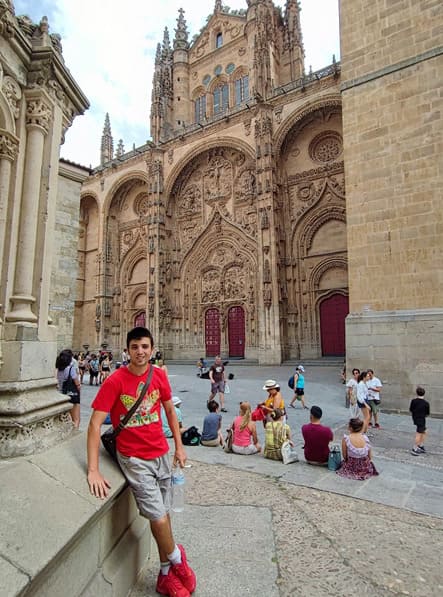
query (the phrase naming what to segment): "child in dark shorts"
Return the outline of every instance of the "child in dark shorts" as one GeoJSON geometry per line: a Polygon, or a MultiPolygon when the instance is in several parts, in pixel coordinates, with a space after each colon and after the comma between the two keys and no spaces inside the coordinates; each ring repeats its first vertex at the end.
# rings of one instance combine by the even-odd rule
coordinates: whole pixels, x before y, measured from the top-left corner
{"type": "Polygon", "coordinates": [[[429,402],[424,398],[425,390],[423,387],[418,386],[416,389],[416,398],[412,399],[410,405],[409,409],[412,415],[413,422],[416,427],[415,444],[411,452],[412,454],[417,456],[426,452],[424,444],[426,433],[426,417],[429,416],[430,412],[429,402]]]}

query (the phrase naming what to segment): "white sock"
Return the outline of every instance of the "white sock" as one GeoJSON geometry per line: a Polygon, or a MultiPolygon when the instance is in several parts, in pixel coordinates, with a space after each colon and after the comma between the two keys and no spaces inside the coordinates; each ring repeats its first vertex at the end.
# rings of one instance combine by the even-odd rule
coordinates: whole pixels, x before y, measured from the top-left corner
{"type": "Polygon", "coordinates": [[[173,565],[180,564],[182,560],[181,559],[181,553],[176,544],[174,550],[172,553],[167,555],[168,559],[173,565]]]}
{"type": "Polygon", "coordinates": [[[163,575],[167,575],[169,571],[171,564],[169,561],[167,562],[160,562],[161,574],[163,575]]]}

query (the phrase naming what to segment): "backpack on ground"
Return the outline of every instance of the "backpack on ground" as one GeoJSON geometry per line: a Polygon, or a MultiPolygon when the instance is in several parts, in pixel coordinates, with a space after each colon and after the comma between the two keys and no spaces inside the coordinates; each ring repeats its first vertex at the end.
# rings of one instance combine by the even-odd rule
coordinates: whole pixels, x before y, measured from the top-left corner
{"type": "Polygon", "coordinates": [[[197,427],[192,426],[185,430],[182,434],[182,441],[183,445],[191,446],[195,446],[200,444],[201,439],[201,435],[199,432],[197,427]]]}

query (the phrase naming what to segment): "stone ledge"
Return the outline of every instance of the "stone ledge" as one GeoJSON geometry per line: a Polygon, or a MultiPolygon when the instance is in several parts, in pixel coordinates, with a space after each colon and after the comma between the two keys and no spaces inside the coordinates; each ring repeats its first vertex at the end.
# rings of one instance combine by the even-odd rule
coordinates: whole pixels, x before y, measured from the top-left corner
{"type": "Polygon", "coordinates": [[[86,481],[86,435],[81,433],[43,453],[0,462],[0,498],[2,505],[0,516],[0,569],[3,587],[0,594],[10,597],[17,595],[44,595],[48,597],[59,597],[61,593],[73,597],[85,594],[91,586],[103,586],[100,595],[125,596],[133,584],[150,551],[150,533],[148,523],[139,516],[131,494],[119,469],[102,450],[101,457],[101,470],[111,485],[110,495],[106,501],[98,500],[90,494],[86,481]],[[109,562],[112,562],[112,575],[110,571],[109,562]]]}

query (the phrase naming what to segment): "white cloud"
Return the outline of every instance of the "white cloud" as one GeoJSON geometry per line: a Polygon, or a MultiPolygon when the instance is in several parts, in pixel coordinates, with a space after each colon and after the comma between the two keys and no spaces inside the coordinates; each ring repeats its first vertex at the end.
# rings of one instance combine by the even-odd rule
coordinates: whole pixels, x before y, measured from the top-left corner
{"type": "MultiPolygon", "coordinates": [[[[109,0],[105,3],[100,0],[15,0],[16,14],[26,13],[37,23],[45,13],[48,17],[51,31],[62,34],[63,52],[66,64],[92,105],[84,116],[77,117],[66,136],[66,141],[60,152],[63,157],[82,164],[96,166],[99,162],[100,144],[105,114],[109,111],[115,147],[119,139],[123,138],[126,150],[145,143],[149,136],[149,120],[152,76],[157,43],[162,42],[164,27],[168,27],[172,43],[179,7],[184,9],[190,38],[205,25],[207,16],[213,12],[215,0],[209,0],[204,7],[194,0],[161,0],[155,2],[144,0],[126,0],[123,7],[120,0],[109,0]]],[[[311,65],[315,70],[330,63],[334,52],[338,60],[338,0],[301,0],[301,16],[306,56],[306,69],[311,65]]],[[[232,9],[247,8],[246,0],[227,0],[225,4],[232,9]]],[[[274,2],[284,8],[285,0],[274,2]]]]}

